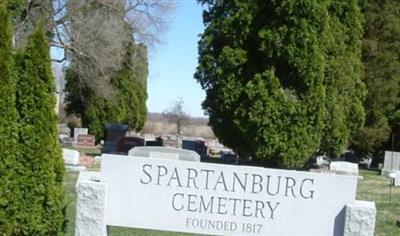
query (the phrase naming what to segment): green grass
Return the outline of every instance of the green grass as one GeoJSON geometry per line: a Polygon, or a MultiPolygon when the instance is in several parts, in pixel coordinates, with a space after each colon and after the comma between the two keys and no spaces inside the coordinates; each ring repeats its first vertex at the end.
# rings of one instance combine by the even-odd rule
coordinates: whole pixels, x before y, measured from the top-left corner
{"type": "Polygon", "coordinates": [[[74,172],[67,172],[66,177],[65,175],[64,183],[66,194],[67,201],[66,218],[67,219],[66,226],[66,236],[74,236],[75,229],[76,207],[76,193],[75,188],[78,177],[79,174],[74,172]]]}
{"type": "Polygon", "coordinates": [[[376,228],[376,236],[391,236],[400,235],[400,227],[396,226],[396,219],[400,219],[400,187],[392,187],[391,202],[390,199],[390,192],[389,179],[379,175],[379,171],[366,171],[364,170],[360,172],[364,179],[359,182],[357,194],[357,199],[361,200],[370,201],[375,201],[377,209],[376,228]]]}
{"type": "MultiPolygon", "coordinates": [[[[363,180],[359,181],[357,196],[357,200],[374,201],[376,204],[377,209],[376,232],[376,236],[391,236],[400,235],[400,227],[396,226],[396,219],[400,219],[400,187],[392,187],[392,195],[391,202],[389,202],[389,192],[390,194],[389,179],[379,175],[379,172],[371,170],[361,170],[360,174],[363,176],[363,180]]],[[[68,203],[67,214],[67,219],[66,236],[74,236],[76,202],[75,185],[79,174],[68,172],[65,179],[65,183],[68,203]]],[[[178,233],[139,229],[133,229],[117,227],[110,227],[110,236],[130,236],[134,235],[147,236],[186,236],[191,234],[178,233]]],[[[91,169],[96,170],[100,170],[100,165],[97,162],[91,169]]]]}

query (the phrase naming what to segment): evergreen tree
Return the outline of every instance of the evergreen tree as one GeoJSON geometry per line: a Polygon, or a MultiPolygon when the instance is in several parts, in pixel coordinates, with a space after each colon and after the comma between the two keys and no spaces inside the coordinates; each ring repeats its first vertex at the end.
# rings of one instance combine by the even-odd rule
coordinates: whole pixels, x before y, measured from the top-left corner
{"type": "Polygon", "coordinates": [[[15,214],[16,212],[15,205],[18,200],[15,190],[15,168],[18,163],[16,159],[17,153],[17,137],[18,133],[17,118],[17,113],[15,105],[15,85],[16,87],[15,74],[13,73],[13,69],[12,26],[10,17],[4,3],[0,3],[0,231],[2,235],[10,235],[15,225],[15,214]]]}
{"type": "Polygon", "coordinates": [[[14,21],[18,22],[20,21],[20,17],[24,9],[25,6],[26,8],[26,0],[8,0],[6,4],[9,11],[10,11],[11,17],[14,21]]]}
{"type": "Polygon", "coordinates": [[[19,189],[20,193],[23,197],[19,203],[16,219],[19,228],[13,234],[20,235],[56,235],[62,232],[65,203],[63,185],[64,166],[61,155],[61,150],[58,140],[55,110],[55,85],[51,70],[51,62],[48,43],[43,28],[39,28],[30,37],[26,49],[18,54],[16,58],[16,63],[18,74],[16,105],[19,113],[19,141],[18,170],[18,177],[13,182],[19,189]]]}
{"type": "Polygon", "coordinates": [[[147,74],[147,55],[144,55],[147,51],[143,45],[136,47],[133,41],[128,47],[123,65],[121,70],[117,72],[110,82],[111,96],[107,97],[98,94],[89,87],[79,87],[78,78],[70,69],[65,76],[67,81],[66,88],[68,92],[67,99],[67,111],[69,114],[73,113],[81,115],[82,119],[83,125],[89,128],[90,132],[96,136],[96,140],[98,141],[104,138],[104,129],[107,124],[114,123],[121,123],[128,124],[130,129],[138,131],[142,129],[146,120],[147,114],[146,102],[147,98],[146,88],[147,74]],[[141,48],[138,52],[137,48],[141,48]]]}
{"type": "Polygon", "coordinates": [[[360,54],[362,31],[362,19],[357,0],[344,1],[340,0],[308,1],[286,0],[282,1],[244,0],[223,1],[202,0],[198,1],[209,8],[202,14],[206,28],[199,42],[199,64],[195,77],[206,91],[206,99],[203,103],[203,107],[210,116],[210,124],[218,138],[226,145],[232,148],[243,157],[251,157],[264,160],[266,165],[278,167],[299,168],[316,152],[321,151],[334,155],[340,152],[350,135],[362,125],[364,115],[362,105],[364,86],[360,80],[362,68],[360,61],[360,54]]]}
{"type": "Polygon", "coordinates": [[[325,123],[324,133],[320,150],[329,156],[335,158],[342,153],[351,138],[356,132],[360,130],[364,122],[365,116],[363,105],[365,94],[365,84],[363,84],[361,79],[363,67],[361,59],[362,37],[363,32],[362,27],[362,16],[358,5],[358,1],[351,1],[344,3],[344,1],[331,1],[329,8],[329,27],[325,34],[327,41],[326,43],[328,51],[325,56],[327,66],[325,72],[325,82],[327,102],[326,104],[328,116],[324,123],[325,123]]]}
{"type": "Polygon", "coordinates": [[[367,87],[368,91],[366,100],[364,104],[366,112],[366,116],[365,127],[358,133],[354,137],[352,141],[352,148],[363,154],[373,154],[385,149],[384,145],[389,139],[393,128],[399,127],[400,117],[399,107],[400,71],[400,31],[399,27],[400,23],[400,2],[395,0],[376,1],[370,0],[366,0],[362,3],[365,20],[365,29],[363,45],[364,81],[367,87]]]}

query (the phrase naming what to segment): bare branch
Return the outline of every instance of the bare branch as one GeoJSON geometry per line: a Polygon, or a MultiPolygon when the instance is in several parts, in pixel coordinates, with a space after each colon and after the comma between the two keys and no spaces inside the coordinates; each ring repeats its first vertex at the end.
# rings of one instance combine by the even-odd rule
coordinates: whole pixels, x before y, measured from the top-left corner
{"type": "Polygon", "coordinates": [[[66,57],[61,58],[63,59],[52,59],[53,62],[58,63],[62,63],[66,61],[66,57]]]}
{"type": "Polygon", "coordinates": [[[162,34],[167,28],[169,14],[175,7],[174,1],[168,0],[25,0],[25,6],[15,30],[15,39],[18,47],[23,47],[29,34],[39,22],[45,20],[53,36],[51,40],[51,46],[64,49],[64,58],[53,58],[54,62],[74,61],[72,70],[78,75],[81,88],[88,86],[100,94],[107,94],[110,80],[121,67],[124,59],[128,42],[144,43],[148,49],[161,42],[162,34]]]}

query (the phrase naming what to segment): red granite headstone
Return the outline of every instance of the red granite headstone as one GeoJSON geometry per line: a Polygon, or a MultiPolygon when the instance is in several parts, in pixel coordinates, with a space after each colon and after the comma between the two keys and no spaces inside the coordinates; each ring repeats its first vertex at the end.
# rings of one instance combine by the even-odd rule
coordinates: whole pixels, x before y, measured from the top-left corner
{"type": "Polygon", "coordinates": [[[95,146],[95,137],[92,135],[78,135],[78,145],[81,146],[95,146]]]}

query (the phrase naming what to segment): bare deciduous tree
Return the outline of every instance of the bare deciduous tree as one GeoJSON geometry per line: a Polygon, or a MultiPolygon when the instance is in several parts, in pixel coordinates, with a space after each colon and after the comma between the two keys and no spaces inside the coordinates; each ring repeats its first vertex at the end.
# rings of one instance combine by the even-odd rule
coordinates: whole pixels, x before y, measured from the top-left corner
{"type": "Polygon", "coordinates": [[[110,91],[108,88],[109,81],[113,74],[120,69],[121,63],[123,61],[127,44],[131,41],[134,35],[136,41],[140,42],[144,42],[147,46],[151,46],[159,42],[163,30],[166,29],[168,13],[172,10],[174,5],[172,1],[164,0],[117,0],[113,1],[107,0],[71,0],[67,2],[65,15],[61,17],[57,25],[56,30],[57,39],[55,43],[61,45],[66,51],[68,60],[74,61],[74,67],[72,68],[78,76],[82,86],[88,86],[101,95],[106,96],[110,91]]]}
{"type": "Polygon", "coordinates": [[[170,108],[163,112],[163,115],[171,122],[175,123],[177,128],[177,134],[180,135],[182,134],[182,127],[190,120],[190,116],[184,110],[184,102],[182,98],[179,98],[179,99],[173,102],[170,108]]]}
{"type": "Polygon", "coordinates": [[[132,41],[132,37],[138,42],[144,43],[147,47],[151,47],[160,42],[163,32],[167,27],[170,12],[175,8],[175,2],[170,0],[25,0],[25,4],[16,24],[15,36],[17,44],[23,45],[25,36],[31,31],[34,26],[42,22],[48,25],[49,32],[53,33],[51,46],[64,50],[63,57],[53,60],[60,63],[74,61],[73,69],[83,87],[88,86],[100,94],[107,95],[109,79],[121,66],[128,42],[132,41]]]}

